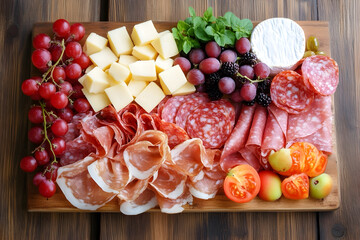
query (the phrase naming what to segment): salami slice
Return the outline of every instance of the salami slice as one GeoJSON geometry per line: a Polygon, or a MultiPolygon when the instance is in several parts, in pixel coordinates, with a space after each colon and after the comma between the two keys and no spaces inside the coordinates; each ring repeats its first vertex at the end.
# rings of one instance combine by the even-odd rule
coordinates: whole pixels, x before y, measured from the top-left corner
{"type": "Polygon", "coordinates": [[[191,116],[192,110],[194,110],[198,104],[209,102],[210,100],[205,93],[204,95],[200,96],[190,99],[186,102],[181,105],[178,110],[176,114],[175,121],[176,124],[182,128],[185,129],[187,119],[190,114],[191,116]]]}
{"type": "Polygon", "coordinates": [[[188,118],[186,125],[186,130],[190,137],[195,138],[200,138],[206,148],[218,148],[222,147],[230,135],[233,127],[233,120],[235,116],[235,112],[233,115],[233,119],[231,119],[229,113],[222,111],[225,109],[221,105],[215,102],[210,102],[208,103],[200,104],[192,113],[188,118]]]}
{"type": "Polygon", "coordinates": [[[271,85],[270,91],[272,100],[276,106],[292,114],[299,114],[305,110],[309,108],[314,98],[314,93],[309,90],[305,85],[303,79],[301,75],[294,71],[284,71],[276,75],[273,79],[271,85]]]}
{"type": "Polygon", "coordinates": [[[309,89],[314,92],[321,95],[326,96],[333,94],[336,90],[339,80],[339,71],[338,66],[335,60],[327,56],[315,55],[316,56],[307,57],[304,61],[301,68],[304,80],[306,82],[305,85],[309,84],[309,89]]]}
{"type": "Polygon", "coordinates": [[[161,116],[164,121],[172,123],[175,123],[175,118],[178,110],[181,105],[186,102],[190,99],[194,98],[198,95],[194,94],[190,94],[190,95],[179,96],[175,96],[169,99],[165,104],[161,112],[161,116]]]}

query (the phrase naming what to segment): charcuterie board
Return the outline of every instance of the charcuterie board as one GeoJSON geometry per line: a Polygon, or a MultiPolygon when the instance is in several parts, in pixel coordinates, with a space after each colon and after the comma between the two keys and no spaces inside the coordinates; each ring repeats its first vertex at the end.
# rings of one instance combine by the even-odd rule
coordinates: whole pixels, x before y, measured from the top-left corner
{"type": "MultiPolygon", "coordinates": [[[[290,200],[283,197],[279,200],[274,202],[267,202],[257,198],[247,203],[241,204],[230,201],[224,194],[221,189],[214,199],[204,200],[194,198],[193,204],[184,206],[186,212],[225,212],[248,211],[324,211],[334,210],[340,206],[340,187],[338,173],[339,159],[337,155],[336,140],[335,123],[333,123],[333,154],[329,156],[326,172],[331,176],[334,182],[333,189],[330,195],[321,200],[317,200],[310,198],[303,200],[290,200]]],[[[49,200],[39,194],[37,189],[32,183],[32,175],[29,175],[27,183],[28,187],[28,211],[37,212],[76,212],[81,211],[70,204],[59,189],[49,200]]],[[[303,28],[307,38],[309,35],[315,35],[321,44],[321,49],[330,56],[330,45],[329,28],[327,22],[321,22],[301,21],[297,23],[303,28]]],[[[87,34],[94,32],[105,37],[108,31],[125,25],[130,30],[136,23],[129,22],[125,23],[117,22],[95,22],[93,23],[83,23],[87,34]]],[[[101,208],[96,211],[100,212],[119,212],[119,205],[116,198],[101,208]]],[[[51,33],[51,23],[39,23],[34,26],[33,35],[40,33],[51,33]]],[[[167,22],[157,22],[155,25],[158,31],[171,29],[177,23],[167,22]]],[[[36,69],[32,68],[32,75],[38,74],[36,69]]],[[[159,208],[150,209],[150,212],[159,211],[159,208]]],[[[333,115],[335,111],[333,103],[333,115]]]]}

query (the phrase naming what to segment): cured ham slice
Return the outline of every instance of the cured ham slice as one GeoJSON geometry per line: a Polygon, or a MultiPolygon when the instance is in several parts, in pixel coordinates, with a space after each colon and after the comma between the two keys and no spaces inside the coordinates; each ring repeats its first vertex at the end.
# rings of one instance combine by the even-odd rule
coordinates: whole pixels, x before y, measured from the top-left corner
{"type": "Polygon", "coordinates": [[[154,192],[149,189],[147,189],[141,193],[135,200],[131,201],[121,201],[120,204],[120,210],[123,214],[128,215],[137,215],[147,211],[148,210],[154,207],[158,204],[156,196],[154,192]]]}
{"type": "Polygon", "coordinates": [[[95,152],[95,148],[89,143],[85,141],[84,141],[82,136],[80,136],[75,139],[71,141],[66,143],[66,149],[65,153],[61,156],[60,163],[61,167],[75,162],[85,158],[87,156],[91,153],[95,152]]]}
{"type": "Polygon", "coordinates": [[[163,162],[171,157],[169,148],[167,142],[167,136],[163,132],[154,130],[150,130],[142,133],[134,144],[127,146],[123,154],[124,159],[125,163],[129,170],[132,176],[139,179],[146,179],[152,176],[160,167],[163,162]]]}
{"type": "Polygon", "coordinates": [[[131,180],[131,176],[126,166],[122,162],[118,161],[108,158],[104,157],[95,161],[87,167],[89,173],[91,177],[103,191],[118,194],[131,180]]]}
{"type": "Polygon", "coordinates": [[[169,166],[165,164],[163,164],[159,170],[158,173],[157,178],[149,184],[157,191],[157,193],[163,196],[164,197],[171,199],[175,199],[182,195],[185,191],[186,183],[187,176],[184,174],[169,166]]]}
{"type": "Polygon", "coordinates": [[[149,181],[149,179],[142,180],[138,179],[134,179],[123,189],[121,190],[117,196],[120,200],[131,201],[135,200],[143,192],[147,189],[149,181]]]}
{"type": "Polygon", "coordinates": [[[86,168],[97,159],[90,157],[83,158],[84,159],[69,165],[58,168],[58,176],[56,181],[58,185],[62,191],[69,202],[74,206],[80,209],[87,210],[95,210],[101,207],[113,199],[116,195],[112,193],[108,193],[103,191],[90,176],[86,168]]]}
{"type": "Polygon", "coordinates": [[[114,132],[111,127],[105,126],[103,126],[98,128],[93,131],[93,135],[96,139],[98,142],[98,146],[101,146],[101,151],[99,148],[99,156],[104,156],[108,154],[112,145],[113,140],[114,132]]]}
{"type": "Polygon", "coordinates": [[[286,146],[288,147],[294,144],[292,143],[305,141],[311,143],[316,146],[320,150],[326,152],[330,154],[332,151],[332,121],[331,100],[331,96],[321,96],[317,95],[311,107],[308,111],[298,115],[289,115],[289,123],[287,133],[287,141],[286,146]]]}
{"type": "Polygon", "coordinates": [[[206,175],[204,175],[204,177],[200,180],[195,182],[191,182],[188,184],[189,190],[192,195],[197,198],[204,199],[209,199],[214,198],[218,190],[222,187],[223,183],[223,179],[215,180],[210,178],[206,175]]]}
{"type": "Polygon", "coordinates": [[[188,189],[186,189],[182,195],[176,199],[171,199],[165,198],[158,194],[156,195],[160,208],[161,212],[171,214],[179,213],[183,211],[184,210],[183,205],[188,204],[186,203],[192,204],[193,200],[193,198],[188,189]]]}
{"type": "Polygon", "coordinates": [[[236,165],[243,164],[247,163],[245,159],[241,155],[239,151],[244,147],[248,137],[251,126],[252,120],[255,112],[256,106],[243,106],[236,125],[227,141],[226,141],[221,157],[220,163],[222,169],[226,172],[236,165]]]}

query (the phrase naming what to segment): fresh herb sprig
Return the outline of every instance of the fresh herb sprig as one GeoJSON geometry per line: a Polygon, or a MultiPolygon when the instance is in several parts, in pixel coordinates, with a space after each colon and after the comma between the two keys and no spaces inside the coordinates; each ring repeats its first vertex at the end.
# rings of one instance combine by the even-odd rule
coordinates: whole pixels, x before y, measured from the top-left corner
{"type": "Polygon", "coordinates": [[[240,19],[231,12],[228,12],[217,18],[213,14],[213,10],[210,6],[204,13],[203,16],[196,16],[195,10],[191,7],[189,7],[189,12],[190,16],[183,21],[182,20],[177,23],[177,27],[173,28],[172,32],[177,44],[179,51],[182,51],[187,54],[192,48],[199,48],[202,43],[214,40],[222,47],[234,46],[236,40],[242,37],[250,37],[253,27],[252,22],[248,19],[240,19]]]}

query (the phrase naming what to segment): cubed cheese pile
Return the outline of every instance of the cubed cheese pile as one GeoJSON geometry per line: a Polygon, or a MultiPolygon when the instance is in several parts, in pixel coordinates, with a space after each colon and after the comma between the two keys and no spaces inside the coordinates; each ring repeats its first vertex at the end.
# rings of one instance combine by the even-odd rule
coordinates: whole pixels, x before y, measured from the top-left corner
{"type": "Polygon", "coordinates": [[[181,69],[178,65],[173,66],[173,61],[172,57],[178,54],[176,43],[170,30],[158,33],[152,21],[151,20],[135,25],[130,36],[127,31],[126,27],[122,27],[109,31],[106,38],[92,32],[88,37],[85,43],[84,48],[85,53],[88,54],[93,64],[86,70],[84,75],[78,80],[84,87],[82,91],[96,113],[111,103],[118,112],[134,100],[148,112],[152,111],[166,95],[183,95],[195,92],[195,87],[189,83],[181,69]]]}

